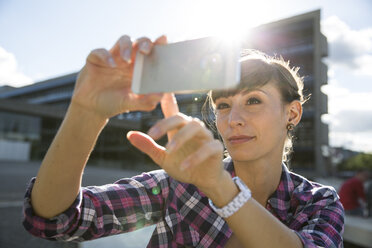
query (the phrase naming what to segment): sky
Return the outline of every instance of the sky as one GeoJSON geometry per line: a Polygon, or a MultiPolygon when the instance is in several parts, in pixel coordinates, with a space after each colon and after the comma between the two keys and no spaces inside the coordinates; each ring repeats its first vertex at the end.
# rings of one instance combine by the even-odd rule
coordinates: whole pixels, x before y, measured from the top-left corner
{"type": "Polygon", "coordinates": [[[315,10],[321,8],[321,31],[328,38],[329,55],[325,60],[329,68],[328,75],[328,85],[322,87],[322,91],[328,95],[328,114],[323,116],[322,120],[330,125],[330,146],[339,146],[358,151],[372,152],[372,16],[372,1],[364,0],[343,1],[339,0],[288,0],[274,1],[262,0],[258,1],[240,0],[219,1],[203,0],[138,0],[134,1],[124,0],[70,0],[58,1],[36,0],[0,0],[0,85],[10,85],[18,87],[51,78],[79,71],[84,64],[86,56],[95,48],[110,48],[121,35],[128,34],[134,39],[144,36],[154,39],[163,34],[167,35],[170,42],[212,35],[231,35],[247,30],[252,27],[315,10]]]}

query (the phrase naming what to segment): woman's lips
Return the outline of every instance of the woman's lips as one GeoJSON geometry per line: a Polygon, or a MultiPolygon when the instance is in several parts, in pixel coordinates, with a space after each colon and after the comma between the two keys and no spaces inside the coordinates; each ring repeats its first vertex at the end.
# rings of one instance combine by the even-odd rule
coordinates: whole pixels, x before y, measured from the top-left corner
{"type": "Polygon", "coordinates": [[[232,136],[228,138],[229,143],[232,144],[239,144],[247,142],[253,139],[254,137],[255,136],[250,136],[240,135],[238,136],[232,136]]]}

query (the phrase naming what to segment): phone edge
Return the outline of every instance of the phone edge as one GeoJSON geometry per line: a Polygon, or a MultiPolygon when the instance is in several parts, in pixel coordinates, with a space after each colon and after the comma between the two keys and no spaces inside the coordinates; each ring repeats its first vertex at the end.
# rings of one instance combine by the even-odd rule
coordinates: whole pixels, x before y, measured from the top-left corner
{"type": "Polygon", "coordinates": [[[135,62],[133,73],[132,82],[132,91],[137,94],[139,94],[141,89],[142,73],[143,69],[144,57],[146,55],[144,55],[139,52],[137,52],[135,62]]]}

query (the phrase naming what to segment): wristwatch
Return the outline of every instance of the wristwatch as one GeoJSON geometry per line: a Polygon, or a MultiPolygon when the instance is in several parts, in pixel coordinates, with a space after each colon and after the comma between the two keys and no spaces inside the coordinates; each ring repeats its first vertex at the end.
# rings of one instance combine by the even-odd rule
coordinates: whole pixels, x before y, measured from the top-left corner
{"type": "Polygon", "coordinates": [[[209,204],[214,211],[220,216],[224,218],[228,218],[229,217],[239,210],[251,197],[251,192],[250,190],[239,177],[234,177],[233,180],[234,182],[238,187],[240,191],[238,195],[230,202],[225,206],[221,208],[217,208],[213,203],[211,199],[209,199],[209,204]]]}

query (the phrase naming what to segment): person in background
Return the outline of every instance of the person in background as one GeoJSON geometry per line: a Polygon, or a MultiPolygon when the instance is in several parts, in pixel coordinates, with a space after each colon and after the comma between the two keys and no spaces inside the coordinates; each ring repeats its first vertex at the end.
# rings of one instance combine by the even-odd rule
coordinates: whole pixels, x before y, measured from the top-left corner
{"type": "Polygon", "coordinates": [[[340,199],[345,209],[345,213],[349,215],[360,216],[365,216],[365,212],[367,205],[366,201],[366,197],[364,187],[364,182],[368,181],[369,176],[369,172],[366,170],[359,170],[355,175],[355,176],[345,181],[340,188],[339,193],[340,199]]]}
{"type": "Polygon", "coordinates": [[[368,186],[367,188],[366,195],[367,201],[368,217],[372,217],[372,182],[370,181],[368,186]]]}

